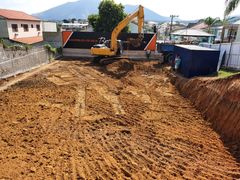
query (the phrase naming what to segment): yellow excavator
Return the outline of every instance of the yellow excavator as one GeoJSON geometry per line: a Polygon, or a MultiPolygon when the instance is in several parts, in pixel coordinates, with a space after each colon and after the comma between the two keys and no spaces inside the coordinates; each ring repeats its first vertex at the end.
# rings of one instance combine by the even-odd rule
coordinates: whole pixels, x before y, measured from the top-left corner
{"type": "Polygon", "coordinates": [[[115,58],[120,57],[123,51],[123,46],[121,40],[119,40],[117,39],[119,34],[133,19],[137,17],[138,21],[138,30],[139,38],[137,39],[141,40],[143,39],[142,28],[143,30],[144,20],[144,8],[140,4],[138,10],[131,14],[130,14],[117,25],[114,29],[111,34],[111,38],[110,40],[106,40],[103,38],[101,38],[101,40],[100,44],[95,44],[91,49],[91,53],[95,58],[96,61],[98,61],[106,59],[111,59],[115,58]]]}

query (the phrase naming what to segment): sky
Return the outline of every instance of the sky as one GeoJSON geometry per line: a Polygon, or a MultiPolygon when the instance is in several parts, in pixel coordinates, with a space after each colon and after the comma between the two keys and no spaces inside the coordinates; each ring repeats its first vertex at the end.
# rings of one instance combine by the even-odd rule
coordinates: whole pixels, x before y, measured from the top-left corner
{"type": "MultiPolygon", "coordinates": [[[[205,18],[209,16],[214,17],[218,17],[223,18],[224,4],[225,0],[115,0],[115,2],[124,4],[129,4],[136,5],[140,4],[150,9],[163,16],[178,15],[180,19],[185,20],[189,20],[205,18]]],[[[11,9],[18,10],[26,12],[30,14],[41,12],[43,11],[62,4],[68,2],[75,1],[77,0],[0,0],[0,8],[11,9]]],[[[232,15],[240,15],[240,6],[231,14],[232,15]]],[[[83,0],[87,3],[91,3],[91,0],[83,0]]]]}

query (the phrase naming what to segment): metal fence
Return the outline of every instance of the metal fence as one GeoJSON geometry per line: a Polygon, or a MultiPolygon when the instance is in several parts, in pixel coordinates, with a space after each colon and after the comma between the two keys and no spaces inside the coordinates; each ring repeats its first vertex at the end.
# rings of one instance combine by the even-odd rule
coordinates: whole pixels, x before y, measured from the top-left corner
{"type": "Polygon", "coordinates": [[[240,43],[238,42],[232,42],[234,43],[229,43],[215,44],[211,44],[205,43],[207,44],[201,44],[201,46],[210,48],[220,50],[220,60],[218,61],[222,62],[222,65],[226,67],[234,68],[235,69],[240,70],[240,43]],[[225,53],[225,57],[224,55],[225,53]]]}
{"type": "Polygon", "coordinates": [[[49,58],[48,51],[45,49],[41,47],[37,48],[34,48],[26,52],[22,51],[7,51],[2,48],[0,48],[0,79],[5,78],[21,73],[28,71],[41,65],[49,63],[49,58]]]}

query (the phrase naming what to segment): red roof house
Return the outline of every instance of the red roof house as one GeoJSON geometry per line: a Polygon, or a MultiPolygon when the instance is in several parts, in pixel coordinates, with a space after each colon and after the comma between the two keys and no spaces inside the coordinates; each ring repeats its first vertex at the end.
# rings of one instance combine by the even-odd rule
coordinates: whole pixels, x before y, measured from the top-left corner
{"type": "Polygon", "coordinates": [[[0,38],[7,38],[11,40],[27,44],[34,44],[43,41],[42,32],[42,27],[41,20],[34,17],[26,13],[19,11],[3,9],[0,9],[0,38]]]}

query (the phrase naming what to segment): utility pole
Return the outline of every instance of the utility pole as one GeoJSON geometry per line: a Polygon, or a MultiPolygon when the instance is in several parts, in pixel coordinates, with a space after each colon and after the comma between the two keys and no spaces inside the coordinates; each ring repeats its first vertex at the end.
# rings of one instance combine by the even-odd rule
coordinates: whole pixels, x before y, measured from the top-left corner
{"type": "Polygon", "coordinates": [[[180,17],[177,15],[170,15],[171,19],[170,28],[169,36],[170,34],[170,39],[171,41],[171,36],[172,28],[173,18],[176,17],[180,17]]]}

